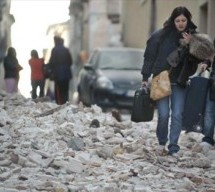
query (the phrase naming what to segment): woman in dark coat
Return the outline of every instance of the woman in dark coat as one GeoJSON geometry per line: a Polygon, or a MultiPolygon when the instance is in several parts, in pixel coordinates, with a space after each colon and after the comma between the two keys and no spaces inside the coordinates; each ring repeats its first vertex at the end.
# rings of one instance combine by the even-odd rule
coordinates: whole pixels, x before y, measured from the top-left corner
{"type": "MultiPolygon", "coordinates": [[[[142,84],[147,87],[148,83],[148,79],[151,75],[155,76],[161,72],[165,70],[169,70],[170,66],[167,60],[168,56],[175,50],[177,50],[180,46],[180,40],[183,39],[188,45],[191,38],[191,33],[196,33],[196,28],[197,28],[191,20],[192,16],[188,9],[185,7],[176,7],[171,14],[168,20],[164,23],[164,27],[152,34],[148,40],[144,56],[144,64],[141,71],[143,78],[142,84]]],[[[156,101],[158,112],[158,119],[157,128],[156,132],[159,144],[156,150],[159,155],[166,153],[173,156],[177,156],[177,152],[181,149],[179,148],[178,141],[182,127],[182,116],[184,105],[185,98],[185,94],[186,90],[183,83],[183,87],[179,82],[178,79],[181,74],[183,70],[183,65],[188,62],[189,62],[189,71],[184,71],[186,72],[186,76],[188,79],[188,75],[192,75],[197,67],[196,59],[192,61],[188,60],[181,62],[175,67],[171,69],[170,78],[172,91],[171,95],[156,101]],[[166,149],[166,145],[168,142],[168,152],[166,149]],[[170,130],[169,127],[169,122],[170,124],[170,130]],[[193,65],[195,67],[193,70],[193,65]]],[[[183,50],[183,56],[179,59],[183,60],[188,57],[184,56],[190,53],[183,50]]]]}
{"type": "MultiPolygon", "coordinates": [[[[205,147],[212,148],[213,148],[215,144],[214,134],[215,124],[215,92],[214,88],[213,91],[209,89],[206,102],[206,106],[204,120],[203,132],[204,136],[202,139],[202,143],[200,143],[200,147],[201,145],[203,149],[205,147]]],[[[214,55],[212,66],[211,79],[212,82],[211,86],[215,87],[215,57],[214,55]]],[[[214,40],[214,48],[215,46],[215,38],[214,40]]]]}
{"type": "Polygon", "coordinates": [[[4,77],[5,81],[6,91],[8,93],[16,93],[18,90],[19,72],[21,69],[22,71],[22,67],[20,66],[16,57],[16,52],[15,48],[11,47],[7,49],[9,50],[8,51],[6,57],[4,59],[4,67],[5,73],[4,77]]]}

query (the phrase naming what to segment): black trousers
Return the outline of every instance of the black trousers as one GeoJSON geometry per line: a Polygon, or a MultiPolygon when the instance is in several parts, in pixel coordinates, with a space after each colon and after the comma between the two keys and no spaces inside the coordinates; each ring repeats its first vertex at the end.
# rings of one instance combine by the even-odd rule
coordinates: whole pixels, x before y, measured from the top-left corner
{"type": "Polygon", "coordinates": [[[55,99],[57,104],[61,105],[67,102],[69,98],[69,80],[65,80],[61,81],[55,81],[55,99]]]}
{"type": "Polygon", "coordinates": [[[36,99],[37,97],[37,88],[38,86],[40,90],[39,94],[39,97],[43,97],[44,95],[44,90],[45,80],[31,80],[32,90],[32,94],[31,92],[32,99],[36,99]]]}

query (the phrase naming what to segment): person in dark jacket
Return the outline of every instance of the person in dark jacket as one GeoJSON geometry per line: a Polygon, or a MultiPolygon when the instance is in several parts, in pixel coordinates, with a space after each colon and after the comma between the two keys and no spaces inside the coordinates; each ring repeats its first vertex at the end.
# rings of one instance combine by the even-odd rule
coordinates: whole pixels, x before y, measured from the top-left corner
{"type": "Polygon", "coordinates": [[[53,75],[53,79],[55,83],[55,97],[56,103],[60,105],[66,103],[69,99],[69,84],[70,80],[72,77],[71,67],[72,63],[72,57],[70,53],[69,49],[64,46],[64,41],[61,37],[55,36],[54,39],[55,46],[52,50],[51,52],[51,56],[49,62],[51,70],[52,68],[53,75]]]}
{"type": "MultiPolygon", "coordinates": [[[[148,86],[148,80],[151,75],[155,76],[161,72],[170,69],[170,65],[167,60],[167,57],[175,50],[179,48],[180,44],[180,40],[183,39],[188,45],[191,37],[191,33],[196,33],[196,26],[191,20],[192,16],[189,10],[185,7],[176,7],[172,12],[168,20],[164,24],[163,28],[153,33],[149,39],[148,39],[144,55],[144,64],[141,71],[143,78],[142,82],[143,86],[148,86]]],[[[171,95],[161,99],[156,102],[158,113],[158,120],[156,133],[158,140],[159,145],[156,150],[157,154],[160,155],[168,153],[170,155],[174,156],[178,156],[178,152],[180,149],[178,142],[180,134],[182,127],[182,115],[184,106],[186,89],[178,83],[178,78],[183,68],[184,61],[182,62],[184,55],[179,64],[175,67],[171,69],[170,78],[172,91],[171,95]],[[166,145],[168,142],[168,152],[166,149],[166,145]],[[170,130],[169,127],[169,121],[170,123],[170,130]]],[[[189,75],[193,74],[197,68],[196,60],[193,64],[191,61],[187,60],[190,66],[195,64],[195,69],[190,68],[189,75]]],[[[189,55],[189,50],[187,53],[185,50],[184,54],[189,55]]]]}
{"type": "MultiPolygon", "coordinates": [[[[206,103],[205,113],[204,118],[203,133],[204,137],[202,139],[202,143],[200,143],[200,146],[204,148],[212,148],[215,144],[214,136],[215,120],[215,100],[212,100],[210,97],[210,88],[208,91],[206,103]]],[[[211,75],[211,79],[213,84],[215,84],[215,58],[214,56],[213,61],[211,75]]],[[[214,40],[214,47],[215,45],[215,38],[214,40]]],[[[213,95],[213,98],[215,98],[215,95],[213,95]]],[[[215,94],[214,91],[213,94],[215,94]]]]}
{"type": "Polygon", "coordinates": [[[5,73],[4,77],[5,81],[6,91],[8,93],[16,93],[18,90],[19,72],[21,69],[22,71],[22,67],[20,66],[16,56],[16,52],[15,48],[11,47],[9,47],[7,53],[6,57],[4,59],[4,69],[5,73]]]}

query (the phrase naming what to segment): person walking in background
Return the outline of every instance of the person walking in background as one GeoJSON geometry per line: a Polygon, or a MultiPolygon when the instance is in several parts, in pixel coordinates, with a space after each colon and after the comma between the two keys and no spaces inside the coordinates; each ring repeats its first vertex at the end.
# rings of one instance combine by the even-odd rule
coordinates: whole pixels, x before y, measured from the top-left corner
{"type": "Polygon", "coordinates": [[[11,47],[9,47],[7,53],[7,54],[4,59],[4,67],[5,73],[4,77],[5,81],[6,91],[8,93],[14,93],[18,92],[19,73],[19,71],[23,69],[21,65],[20,66],[18,60],[16,56],[16,52],[15,48],[11,47]]]}
{"type": "Polygon", "coordinates": [[[44,95],[44,88],[45,82],[44,73],[43,68],[44,70],[44,60],[43,58],[39,58],[38,53],[36,50],[32,50],[31,53],[31,58],[29,59],[29,63],[31,70],[31,82],[32,90],[31,95],[32,99],[36,99],[37,97],[37,90],[38,86],[40,90],[39,94],[39,97],[43,97],[44,95]]]}
{"type": "MultiPolygon", "coordinates": [[[[158,112],[158,118],[156,134],[157,136],[159,145],[156,150],[157,154],[160,155],[167,153],[173,156],[178,156],[178,152],[180,149],[178,142],[180,134],[182,127],[182,115],[184,107],[186,88],[185,90],[186,84],[180,84],[178,78],[185,73],[187,78],[194,73],[196,69],[198,64],[196,60],[191,61],[187,59],[186,60],[184,56],[180,58],[180,63],[175,67],[171,69],[170,76],[170,80],[171,84],[172,94],[161,99],[156,101],[157,108],[158,112]],[[189,68],[189,71],[183,71],[183,67],[185,64],[190,66],[194,66],[195,70],[189,68]],[[168,152],[166,149],[166,145],[168,142],[168,152]],[[171,122],[170,129],[169,128],[169,122],[171,122]]],[[[148,86],[148,79],[151,75],[156,76],[161,72],[165,70],[169,70],[171,66],[170,65],[167,60],[168,57],[173,51],[178,49],[180,45],[180,40],[183,39],[188,45],[190,40],[191,34],[187,31],[192,31],[192,33],[196,33],[196,26],[191,20],[192,16],[189,10],[185,7],[176,7],[172,12],[169,18],[164,24],[163,28],[153,33],[149,39],[148,38],[146,49],[144,55],[144,64],[141,72],[143,77],[142,86],[148,86]]],[[[190,57],[189,52],[185,57],[190,57]]]]}
{"type": "Polygon", "coordinates": [[[72,57],[70,53],[69,49],[64,46],[64,41],[61,37],[55,36],[54,37],[54,43],[55,45],[51,52],[50,60],[49,61],[50,67],[52,70],[53,74],[53,78],[55,85],[55,97],[56,103],[60,105],[66,103],[69,99],[69,84],[70,80],[72,77],[71,67],[72,63],[72,57]]]}
{"type": "MultiPolygon", "coordinates": [[[[202,139],[202,143],[200,143],[200,146],[204,148],[204,147],[208,148],[212,148],[215,144],[214,136],[215,120],[215,89],[211,94],[210,91],[210,87],[207,94],[207,96],[206,105],[204,118],[203,133],[204,137],[202,139]],[[209,95],[212,94],[214,95],[209,95]]],[[[215,57],[214,57],[212,66],[211,77],[212,83],[211,81],[211,86],[214,86],[215,84],[215,57]]],[[[214,40],[214,47],[215,45],[215,38],[214,40]]]]}
{"type": "MultiPolygon", "coordinates": [[[[214,146],[215,142],[214,137],[215,119],[215,101],[211,100],[209,96],[209,91],[208,91],[206,104],[204,120],[203,132],[204,138],[203,136],[202,143],[200,145],[203,147],[209,147],[209,148],[214,146]]],[[[215,73],[215,70],[214,71],[215,73]]]]}

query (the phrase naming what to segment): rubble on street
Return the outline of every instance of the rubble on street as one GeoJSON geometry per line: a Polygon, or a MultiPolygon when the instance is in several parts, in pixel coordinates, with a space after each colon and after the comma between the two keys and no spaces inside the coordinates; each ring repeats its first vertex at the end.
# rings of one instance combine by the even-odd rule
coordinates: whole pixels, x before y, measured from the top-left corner
{"type": "Polygon", "coordinates": [[[122,118],[120,122],[110,113],[103,113],[101,109],[95,105],[91,107],[85,107],[81,104],[77,105],[67,103],[61,106],[47,100],[35,101],[25,98],[20,94],[9,95],[1,93],[0,96],[0,192],[7,192],[83,192],[188,192],[215,192],[215,148],[203,148],[199,146],[202,136],[200,133],[182,133],[180,140],[181,149],[178,158],[166,155],[160,156],[155,153],[157,142],[155,128],[156,130],[156,114],[152,122],[140,123],[131,122],[129,118],[122,118]]]}

